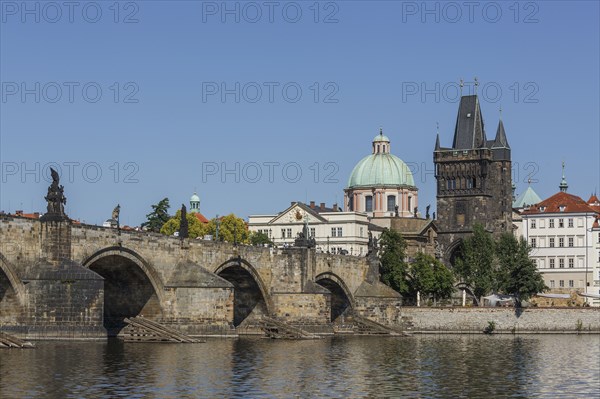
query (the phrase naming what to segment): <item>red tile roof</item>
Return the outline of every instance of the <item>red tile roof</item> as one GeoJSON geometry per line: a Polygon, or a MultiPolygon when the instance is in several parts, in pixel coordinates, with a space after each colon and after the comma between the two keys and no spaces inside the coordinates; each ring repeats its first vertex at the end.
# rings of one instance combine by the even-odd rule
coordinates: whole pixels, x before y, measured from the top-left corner
{"type": "Polygon", "coordinates": [[[199,212],[195,212],[193,213],[200,222],[204,223],[208,223],[210,222],[209,219],[208,219],[200,213],[199,212]]]}
{"type": "Polygon", "coordinates": [[[600,206],[600,201],[596,195],[594,194],[595,195],[590,195],[592,196],[588,199],[587,203],[592,206],[600,206]]]}
{"type": "Polygon", "coordinates": [[[40,214],[39,212],[29,213],[24,213],[24,211],[22,210],[16,210],[15,212],[16,216],[18,216],[30,219],[38,219],[40,218],[40,214]]]}
{"type": "Polygon", "coordinates": [[[533,205],[528,209],[525,210],[521,213],[527,215],[534,214],[561,213],[585,213],[589,212],[594,213],[600,213],[600,209],[592,207],[581,198],[577,196],[563,192],[559,192],[537,204],[533,205]],[[565,208],[561,211],[561,207],[565,208]]]}

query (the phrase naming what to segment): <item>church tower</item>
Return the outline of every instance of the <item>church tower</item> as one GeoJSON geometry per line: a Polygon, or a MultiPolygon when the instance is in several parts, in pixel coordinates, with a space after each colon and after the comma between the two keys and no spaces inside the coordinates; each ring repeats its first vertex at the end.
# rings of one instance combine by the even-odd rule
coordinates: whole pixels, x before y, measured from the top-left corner
{"type": "Polygon", "coordinates": [[[189,203],[190,203],[190,207],[189,209],[190,213],[199,213],[200,211],[200,199],[196,192],[194,192],[194,193],[191,197],[189,203]]]}
{"type": "Polygon", "coordinates": [[[479,102],[477,95],[461,96],[455,128],[453,142],[450,148],[441,147],[439,133],[436,139],[434,154],[435,174],[437,182],[437,213],[438,239],[445,262],[453,264],[456,251],[463,238],[471,234],[475,223],[482,224],[486,230],[497,236],[512,229],[512,190],[511,167],[511,150],[507,140],[503,123],[501,117],[499,122],[494,140],[487,140],[479,102]]]}

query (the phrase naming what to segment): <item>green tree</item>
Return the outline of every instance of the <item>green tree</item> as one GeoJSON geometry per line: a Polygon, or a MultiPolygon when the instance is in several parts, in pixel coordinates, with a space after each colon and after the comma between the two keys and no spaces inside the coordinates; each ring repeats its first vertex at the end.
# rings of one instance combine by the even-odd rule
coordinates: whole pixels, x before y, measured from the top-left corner
{"type": "Polygon", "coordinates": [[[505,294],[514,295],[516,306],[521,308],[522,302],[539,292],[542,292],[548,289],[545,285],[541,274],[534,263],[529,256],[531,249],[523,237],[519,240],[510,233],[504,233],[500,238],[496,248],[496,254],[499,263],[498,280],[500,290],[505,294]]]}
{"type": "MultiPolygon", "coordinates": [[[[201,222],[193,213],[187,213],[186,218],[188,222],[188,228],[189,238],[193,238],[202,237],[207,234],[209,234],[210,227],[206,224],[201,222]]],[[[181,210],[178,210],[175,215],[168,220],[161,228],[160,233],[167,235],[173,235],[177,231],[179,231],[181,218],[181,210]]]]}
{"type": "Polygon", "coordinates": [[[470,287],[477,299],[497,288],[497,283],[494,262],[494,241],[490,233],[486,232],[481,224],[474,224],[473,234],[465,239],[462,244],[454,266],[455,273],[460,280],[470,287]]]}
{"type": "Polygon", "coordinates": [[[386,228],[382,233],[380,237],[379,242],[381,248],[380,255],[380,265],[381,281],[401,294],[405,294],[408,292],[407,275],[407,266],[405,259],[406,243],[400,233],[386,228]]]}
{"type": "Polygon", "coordinates": [[[262,232],[250,232],[250,243],[253,245],[261,245],[261,246],[265,244],[270,245],[274,243],[269,239],[268,235],[262,232]]]}
{"type": "Polygon", "coordinates": [[[418,253],[413,262],[410,263],[408,270],[408,290],[411,297],[416,297],[418,291],[422,297],[427,297],[433,292],[435,284],[435,279],[432,261],[432,258],[422,253],[418,253]]]}
{"type": "Polygon", "coordinates": [[[432,296],[436,299],[445,299],[450,297],[454,291],[454,277],[452,273],[443,263],[431,256],[423,253],[418,253],[409,267],[409,290],[412,296],[416,297],[417,290],[424,296],[432,296]]]}
{"type": "MultiPolygon", "coordinates": [[[[234,234],[235,232],[235,237],[238,243],[249,243],[250,233],[244,220],[236,216],[233,213],[226,216],[219,218],[219,241],[226,241],[232,243],[234,242],[234,234]]],[[[216,237],[217,220],[213,219],[209,225],[211,234],[216,237]]]]}
{"type": "Polygon", "coordinates": [[[455,278],[451,270],[447,267],[442,262],[437,259],[430,257],[433,261],[434,287],[432,292],[435,298],[440,299],[446,299],[451,297],[455,290],[455,278]]]}
{"type": "Polygon", "coordinates": [[[164,198],[157,203],[159,204],[152,205],[152,212],[146,215],[147,221],[141,224],[141,227],[146,229],[150,231],[158,233],[166,222],[169,220],[168,210],[170,206],[168,198],[164,198]]]}

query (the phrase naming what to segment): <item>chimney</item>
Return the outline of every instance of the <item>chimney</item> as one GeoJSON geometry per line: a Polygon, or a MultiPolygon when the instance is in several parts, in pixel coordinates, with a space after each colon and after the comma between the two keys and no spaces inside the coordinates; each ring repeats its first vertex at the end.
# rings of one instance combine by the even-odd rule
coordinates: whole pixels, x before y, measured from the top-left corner
{"type": "Polygon", "coordinates": [[[336,202],[334,205],[333,203],[333,211],[336,212],[338,211],[338,206],[336,202]]]}
{"type": "Polygon", "coordinates": [[[320,210],[323,211],[325,210],[325,203],[320,203],[320,210]]]}
{"type": "Polygon", "coordinates": [[[315,208],[315,201],[310,201],[310,208],[313,209],[315,208]]]}

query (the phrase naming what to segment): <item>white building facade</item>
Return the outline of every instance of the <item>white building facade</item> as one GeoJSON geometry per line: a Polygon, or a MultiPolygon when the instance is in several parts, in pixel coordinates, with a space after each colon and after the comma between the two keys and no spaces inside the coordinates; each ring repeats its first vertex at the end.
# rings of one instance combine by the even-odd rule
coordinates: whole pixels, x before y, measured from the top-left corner
{"type": "MultiPolygon", "coordinates": [[[[550,293],[560,293],[565,294],[574,292],[588,294],[600,294],[600,248],[599,239],[594,229],[600,210],[600,206],[590,204],[579,197],[566,193],[566,182],[559,192],[536,204],[526,206],[521,213],[522,221],[522,234],[532,248],[531,256],[543,276],[545,283],[550,289],[550,293]]],[[[600,299],[586,298],[588,304],[594,306],[600,306],[600,299]]]]}
{"type": "Polygon", "coordinates": [[[328,208],[322,203],[316,206],[313,201],[309,205],[299,202],[294,202],[285,210],[275,215],[250,215],[248,221],[248,227],[250,231],[265,233],[276,246],[293,246],[295,240],[302,231],[306,223],[310,238],[315,238],[317,251],[360,256],[364,256],[368,253],[369,231],[369,221],[366,213],[352,212],[343,212],[335,204],[332,208],[328,208]]]}

